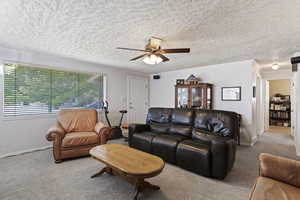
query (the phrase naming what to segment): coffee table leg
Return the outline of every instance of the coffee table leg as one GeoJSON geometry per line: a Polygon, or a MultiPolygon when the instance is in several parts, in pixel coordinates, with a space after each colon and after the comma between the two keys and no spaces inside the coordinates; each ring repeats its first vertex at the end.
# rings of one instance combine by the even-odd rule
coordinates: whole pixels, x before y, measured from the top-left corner
{"type": "Polygon", "coordinates": [[[152,184],[146,181],[143,182],[144,186],[142,187],[154,190],[158,190],[161,188],[159,186],[155,185],[152,184]]]}
{"type": "Polygon", "coordinates": [[[141,192],[146,189],[159,190],[160,188],[161,187],[152,184],[148,182],[143,180],[143,179],[139,180],[138,180],[135,187],[135,191],[134,200],[138,200],[138,197],[140,193],[141,192]]]}
{"type": "Polygon", "coordinates": [[[139,192],[140,194],[141,190],[140,186],[136,186],[135,191],[134,200],[138,200],[139,192]]]}
{"type": "Polygon", "coordinates": [[[112,174],[112,172],[111,168],[107,167],[105,167],[97,173],[91,176],[91,178],[93,178],[97,177],[101,175],[105,172],[108,172],[106,173],[112,174]]]}

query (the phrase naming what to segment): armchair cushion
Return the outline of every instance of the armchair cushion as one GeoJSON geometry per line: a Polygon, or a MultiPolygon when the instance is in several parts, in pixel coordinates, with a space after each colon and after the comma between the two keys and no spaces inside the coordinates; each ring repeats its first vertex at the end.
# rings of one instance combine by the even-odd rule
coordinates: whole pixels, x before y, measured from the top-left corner
{"type": "Polygon", "coordinates": [[[251,195],[250,200],[295,200],[300,199],[300,192],[299,188],[296,187],[276,180],[264,177],[258,177],[255,185],[252,191],[251,195]]]}
{"type": "Polygon", "coordinates": [[[98,133],[92,132],[72,132],[66,134],[62,141],[62,147],[66,148],[71,147],[73,147],[85,145],[90,145],[99,143],[99,138],[97,134],[98,133]]]}
{"type": "Polygon", "coordinates": [[[97,112],[96,110],[88,109],[66,109],[60,111],[58,117],[58,121],[61,125],[63,127],[64,131],[68,133],[71,132],[94,132],[97,121],[97,112]]]}

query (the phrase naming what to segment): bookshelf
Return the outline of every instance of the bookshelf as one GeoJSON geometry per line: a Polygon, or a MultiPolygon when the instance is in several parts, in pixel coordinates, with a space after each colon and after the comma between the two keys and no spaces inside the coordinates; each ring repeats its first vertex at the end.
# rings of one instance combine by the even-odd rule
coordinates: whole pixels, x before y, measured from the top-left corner
{"type": "Polygon", "coordinates": [[[273,126],[291,127],[291,107],[290,96],[288,95],[282,95],[278,94],[271,98],[269,106],[269,124],[273,126]]]}

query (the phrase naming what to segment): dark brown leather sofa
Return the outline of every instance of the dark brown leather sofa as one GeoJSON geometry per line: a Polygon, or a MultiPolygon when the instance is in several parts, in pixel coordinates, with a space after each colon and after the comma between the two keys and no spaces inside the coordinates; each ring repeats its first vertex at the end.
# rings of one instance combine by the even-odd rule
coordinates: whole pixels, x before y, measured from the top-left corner
{"type": "Polygon", "coordinates": [[[293,160],[273,155],[264,153],[259,155],[260,165],[259,172],[260,176],[258,177],[254,186],[251,193],[250,200],[300,200],[300,161],[293,160]]]}
{"type": "Polygon", "coordinates": [[[150,108],[147,117],[146,124],[131,124],[129,127],[129,146],[139,149],[143,151],[157,155],[166,161],[201,175],[220,179],[224,179],[233,166],[235,159],[236,146],[239,133],[240,115],[233,112],[214,110],[200,110],[186,109],[164,108],[150,108]]]}
{"type": "Polygon", "coordinates": [[[59,112],[58,117],[56,124],[49,129],[46,138],[49,141],[53,141],[53,155],[56,163],[59,163],[63,161],[63,159],[84,156],[89,155],[89,150],[93,147],[102,144],[106,143],[107,139],[111,137],[111,128],[105,126],[102,122],[98,122],[97,111],[92,109],[71,109],[67,110],[63,110],[59,112]]]}

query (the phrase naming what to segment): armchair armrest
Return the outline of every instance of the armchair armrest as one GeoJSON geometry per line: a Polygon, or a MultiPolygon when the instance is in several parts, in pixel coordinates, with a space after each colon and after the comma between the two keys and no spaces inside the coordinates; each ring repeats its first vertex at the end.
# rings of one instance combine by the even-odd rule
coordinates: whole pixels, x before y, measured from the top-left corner
{"type": "Polygon", "coordinates": [[[64,130],[60,124],[58,123],[56,123],[56,124],[49,128],[47,132],[46,139],[49,141],[54,141],[56,137],[63,138],[65,135],[66,134],[64,130]]]}
{"type": "Polygon", "coordinates": [[[110,137],[111,139],[112,133],[112,128],[108,126],[101,122],[98,122],[95,126],[95,132],[99,135],[100,139],[100,144],[106,144],[107,141],[110,137]]]}
{"type": "Polygon", "coordinates": [[[260,165],[260,176],[262,176],[274,179],[298,187],[300,187],[300,161],[293,160],[286,158],[269,154],[265,153],[261,153],[259,157],[260,165]]]}

